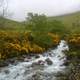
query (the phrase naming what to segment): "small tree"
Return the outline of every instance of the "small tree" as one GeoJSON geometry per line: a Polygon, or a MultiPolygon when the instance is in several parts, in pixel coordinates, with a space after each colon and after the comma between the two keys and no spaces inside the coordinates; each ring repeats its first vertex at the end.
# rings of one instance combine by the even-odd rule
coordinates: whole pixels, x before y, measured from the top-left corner
{"type": "Polygon", "coordinates": [[[50,22],[51,32],[61,34],[66,34],[67,33],[67,29],[61,21],[58,20],[54,20],[50,22]]]}
{"type": "Polygon", "coordinates": [[[42,15],[30,13],[28,13],[27,22],[27,26],[30,26],[28,27],[35,31],[44,31],[46,29],[47,23],[47,17],[46,16],[42,14],[42,15]]]}

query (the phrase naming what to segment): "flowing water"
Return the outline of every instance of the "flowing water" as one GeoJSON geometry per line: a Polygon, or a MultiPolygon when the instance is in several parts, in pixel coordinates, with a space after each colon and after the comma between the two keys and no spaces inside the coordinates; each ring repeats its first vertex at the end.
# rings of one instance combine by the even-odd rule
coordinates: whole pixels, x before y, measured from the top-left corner
{"type": "Polygon", "coordinates": [[[52,50],[49,51],[44,53],[41,55],[39,53],[39,58],[30,57],[32,58],[28,60],[30,61],[20,62],[16,65],[10,65],[6,67],[1,69],[0,72],[0,80],[56,80],[55,74],[57,74],[59,72],[63,72],[65,70],[65,66],[63,65],[64,61],[65,63],[66,57],[64,53],[64,51],[69,50],[67,43],[63,40],[62,39],[59,45],[58,45],[56,49],[52,50]]]}

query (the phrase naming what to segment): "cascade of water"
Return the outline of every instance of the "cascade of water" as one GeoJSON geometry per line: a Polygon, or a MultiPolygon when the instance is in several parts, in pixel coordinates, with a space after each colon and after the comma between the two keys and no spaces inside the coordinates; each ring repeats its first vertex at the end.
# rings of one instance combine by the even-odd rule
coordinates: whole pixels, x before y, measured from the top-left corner
{"type": "MultiPolygon", "coordinates": [[[[45,53],[42,54],[44,55],[38,55],[41,57],[37,58],[31,58],[33,59],[28,62],[21,62],[16,65],[11,65],[5,68],[1,68],[3,69],[0,71],[0,80],[34,80],[36,79],[31,79],[32,76],[35,72],[40,71],[46,73],[58,73],[56,72],[61,71],[66,67],[63,65],[65,58],[66,60],[66,57],[64,53],[64,51],[69,50],[67,43],[63,40],[62,39],[59,45],[58,45],[56,49],[50,51],[45,53]],[[34,63],[34,67],[33,65],[34,63]],[[40,65],[37,65],[38,64],[40,65]]],[[[47,79],[50,80],[48,78],[46,79],[45,79],[43,75],[43,78],[40,80],[47,80],[47,79]]]]}

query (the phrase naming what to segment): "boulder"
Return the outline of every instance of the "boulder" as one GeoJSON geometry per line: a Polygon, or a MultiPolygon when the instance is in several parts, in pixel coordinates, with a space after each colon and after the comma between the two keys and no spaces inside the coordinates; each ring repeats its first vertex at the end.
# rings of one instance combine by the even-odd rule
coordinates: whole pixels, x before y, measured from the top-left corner
{"type": "Polygon", "coordinates": [[[39,64],[37,62],[33,62],[31,66],[32,67],[34,67],[39,64]]]}
{"type": "Polygon", "coordinates": [[[48,65],[52,65],[54,63],[48,58],[44,61],[46,61],[48,65]]]}
{"type": "Polygon", "coordinates": [[[63,65],[68,66],[69,66],[70,61],[69,60],[65,60],[63,64],[63,65]]]}
{"type": "Polygon", "coordinates": [[[29,62],[30,60],[26,58],[24,60],[25,62],[29,62]]]}
{"type": "Polygon", "coordinates": [[[31,66],[32,67],[43,65],[44,65],[45,62],[41,60],[37,61],[39,62],[33,62],[31,66]]]}
{"type": "Polygon", "coordinates": [[[40,65],[44,65],[45,62],[41,60],[39,60],[38,63],[40,65]]]}
{"type": "Polygon", "coordinates": [[[3,71],[6,73],[4,74],[9,74],[11,72],[8,70],[3,71]]]}
{"type": "Polygon", "coordinates": [[[4,61],[0,61],[0,67],[4,67],[9,65],[9,63],[4,61]]]}
{"type": "Polygon", "coordinates": [[[40,57],[39,55],[35,55],[36,60],[37,58],[41,58],[40,57]]]}

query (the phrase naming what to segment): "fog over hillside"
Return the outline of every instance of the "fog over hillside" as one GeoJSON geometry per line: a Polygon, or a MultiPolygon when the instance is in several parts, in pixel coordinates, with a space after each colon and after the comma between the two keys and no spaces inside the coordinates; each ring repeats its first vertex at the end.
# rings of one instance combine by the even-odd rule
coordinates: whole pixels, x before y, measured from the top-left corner
{"type": "Polygon", "coordinates": [[[43,13],[49,16],[54,16],[63,14],[67,13],[76,12],[74,11],[79,11],[80,9],[80,0],[8,0],[8,6],[9,10],[8,8],[9,12],[12,12],[13,14],[11,17],[11,19],[18,20],[16,21],[21,21],[25,19],[25,15],[26,17],[28,12],[32,12],[36,13],[43,14],[43,13]]]}

